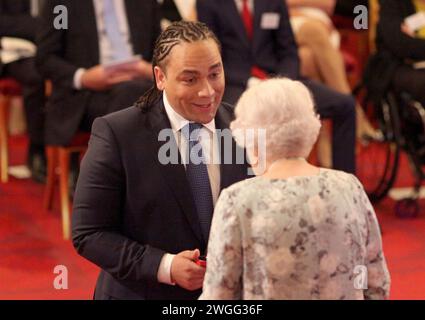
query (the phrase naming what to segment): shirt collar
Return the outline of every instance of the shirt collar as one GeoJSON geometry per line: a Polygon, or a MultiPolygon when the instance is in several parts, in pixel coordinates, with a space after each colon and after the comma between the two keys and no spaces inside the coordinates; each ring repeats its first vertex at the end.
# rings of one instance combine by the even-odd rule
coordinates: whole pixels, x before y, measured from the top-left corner
{"type": "MultiPolygon", "coordinates": [[[[182,128],[188,124],[188,123],[193,122],[188,120],[183,117],[177,112],[174,109],[170,104],[165,91],[163,91],[163,101],[166,112],[171,124],[171,126],[174,132],[179,132],[182,128]]],[[[205,124],[203,124],[203,127],[207,128],[211,133],[215,133],[216,129],[215,124],[215,119],[213,118],[209,123],[205,124]]]]}

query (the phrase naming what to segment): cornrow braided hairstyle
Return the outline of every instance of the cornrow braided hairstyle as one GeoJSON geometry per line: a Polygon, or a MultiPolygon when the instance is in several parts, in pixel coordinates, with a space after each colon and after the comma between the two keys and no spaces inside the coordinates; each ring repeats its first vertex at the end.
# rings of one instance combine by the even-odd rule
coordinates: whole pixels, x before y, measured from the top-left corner
{"type": "Polygon", "coordinates": [[[221,49],[220,42],[213,32],[203,23],[199,22],[179,21],[173,23],[162,32],[156,41],[155,44],[152,61],[152,68],[154,80],[153,86],[142,96],[139,99],[136,103],[136,107],[140,108],[144,112],[148,112],[157,100],[159,100],[163,92],[157,89],[154,70],[155,66],[164,67],[164,61],[169,55],[172,49],[177,45],[183,43],[181,42],[191,43],[203,40],[213,39],[217,44],[220,51],[221,49]]]}

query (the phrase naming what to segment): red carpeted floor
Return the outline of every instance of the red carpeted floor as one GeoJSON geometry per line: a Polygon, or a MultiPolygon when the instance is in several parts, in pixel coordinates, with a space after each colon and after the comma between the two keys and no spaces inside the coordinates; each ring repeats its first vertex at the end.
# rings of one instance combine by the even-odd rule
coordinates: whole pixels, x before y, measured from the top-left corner
{"type": "MultiPolygon", "coordinates": [[[[30,180],[17,180],[12,178],[8,184],[0,185],[0,299],[91,299],[98,271],[97,267],[77,255],[70,241],[62,240],[60,212],[57,199],[53,211],[49,212],[42,208],[43,185],[34,183],[30,180]],[[59,265],[66,266],[68,271],[68,290],[56,290],[53,285],[54,279],[59,274],[54,274],[54,268],[59,265]]],[[[11,138],[12,164],[22,164],[25,158],[26,142],[25,137],[11,138]]]]}
{"type": "MultiPolygon", "coordinates": [[[[34,183],[29,180],[17,180],[12,178],[8,184],[0,185],[0,299],[91,299],[98,271],[97,267],[77,255],[70,242],[62,240],[59,206],[57,201],[53,211],[49,212],[42,209],[43,186],[34,183]],[[68,290],[56,290],[52,284],[56,276],[53,269],[59,264],[68,267],[68,290]]],[[[425,201],[421,200],[421,212],[418,218],[410,220],[399,220],[394,215],[394,201],[387,199],[375,207],[383,230],[384,250],[392,278],[391,299],[425,299],[425,201]]],[[[25,137],[15,137],[11,140],[12,164],[22,164],[25,158],[26,141],[25,137]]],[[[397,180],[397,186],[411,186],[412,178],[405,157],[401,164],[402,169],[397,180]]]]}

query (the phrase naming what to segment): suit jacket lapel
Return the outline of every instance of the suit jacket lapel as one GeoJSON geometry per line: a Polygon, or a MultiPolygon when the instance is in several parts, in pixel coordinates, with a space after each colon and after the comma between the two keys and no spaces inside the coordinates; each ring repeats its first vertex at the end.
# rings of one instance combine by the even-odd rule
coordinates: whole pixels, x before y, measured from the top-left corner
{"type": "Polygon", "coordinates": [[[254,0],[254,27],[253,44],[252,49],[253,47],[253,52],[257,52],[255,51],[258,46],[260,37],[262,32],[261,25],[261,21],[263,13],[267,10],[266,9],[267,1],[259,0],[254,0]]]}
{"type": "Polygon", "coordinates": [[[100,53],[97,23],[96,15],[93,0],[89,0],[87,1],[81,1],[78,3],[78,7],[82,7],[75,11],[78,12],[83,12],[87,14],[87,19],[81,19],[81,17],[74,17],[76,23],[80,23],[84,24],[84,28],[87,33],[91,38],[88,44],[90,46],[88,49],[89,53],[91,56],[91,64],[95,65],[100,63],[100,53]]]}
{"type": "Polygon", "coordinates": [[[403,12],[403,15],[408,16],[414,14],[416,10],[413,1],[407,1],[405,2],[405,6],[404,8],[406,12],[403,12]]]}
{"type": "Polygon", "coordinates": [[[251,48],[251,44],[249,39],[248,38],[242,18],[234,0],[225,0],[222,6],[224,15],[227,12],[228,16],[226,20],[233,24],[234,27],[243,43],[249,48],[251,48]]]}
{"type": "MultiPolygon", "coordinates": [[[[181,161],[181,157],[179,152],[179,164],[173,164],[161,165],[161,172],[164,179],[168,184],[186,217],[195,235],[202,244],[206,245],[202,235],[200,224],[195,205],[190,189],[189,183],[188,183],[184,166],[181,161]]],[[[158,137],[161,130],[171,128],[171,126],[165,111],[163,104],[161,99],[149,112],[149,121],[152,131],[152,148],[151,152],[155,162],[158,162],[158,153],[160,149],[167,142],[158,141],[158,137]]],[[[174,146],[178,148],[173,136],[171,137],[174,142],[174,146]]]]}
{"type": "Polygon", "coordinates": [[[140,23],[141,20],[139,15],[144,13],[140,12],[142,9],[138,1],[129,0],[125,0],[125,6],[128,24],[128,29],[130,36],[130,41],[133,47],[134,53],[139,54],[142,52],[142,41],[135,41],[135,39],[141,39],[140,32],[143,32],[143,27],[140,23]]]}

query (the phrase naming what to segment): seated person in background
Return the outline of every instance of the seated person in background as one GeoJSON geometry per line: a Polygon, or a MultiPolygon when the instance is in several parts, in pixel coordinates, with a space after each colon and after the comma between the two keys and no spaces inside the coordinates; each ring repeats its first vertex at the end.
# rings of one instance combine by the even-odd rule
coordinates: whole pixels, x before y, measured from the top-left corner
{"type": "Polygon", "coordinates": [[[425,12],[425,0],[411,0],[403,1],[389,0],[387,1],[380,1],[380,15],[377,33],[377,47],[378,51],[385,51],[391,54],[395,63],[399,64],[394,73],[392,83],[396,90],[406,92],[425,106],[425,25],[416,30],[411,30],[405,22],[406,18],[418,12],[425,12]],[[420,67],[418,62],[422,62],[422,67],[420,67]]]}
{"type": "MultiPolygon", "coordinates": [[[[308,0],[288,0],[287,3],[289,9],[291,25],[297,42],[301,65],[301,74],[307,78],[316,80],[341,93],[350,94],[351,90],[348,80],[342,54],[339,49],[340,43],[340,36],[338,32],[335,28],[330,17],[333,13],[335,4],[335,0],[318,0],[313,2],[308,0]]],[[[362,107],[357,103],[356,108],[357,128],[356,132],[358,138],[368,140],[372,139],[379,140],[383,139],[382,133],[374,129],[366,117],[362,107]]],[[[319,138],[319,150],[323,151],[321,164],[327,167],[330,160],[330,137],[324,125],[319,138]]]]}
{"type": "MultiPolygon", "coordinates": [[[[197,12],[199,20],[206,23],[217,35],[222,45],[223,61],[226,72],[226,90],[223,100],[230,103],[234,104],[249,84],[274,75],[280,75],[295,79],[299,79],[299,62],[297,48],[289,21],[288,10],[283,0],[269,0],[255,1],[255,7],[253,0],[197,0],[197,12]]],[[[332,141],[332,163],[334,168],[353,173],[355,172],[355,157],[354,153],[355,137],[355,102],[352,96],[337,92],[319,83],[309,80],[302,80],[312,92],[317,104],[318,113],[324,118],[331,119],[333,124],[332,141]]]]}
{"type": "Polygon", "coordinates": [[[252,129],[257,136],[260,129],[265,131],[265,147],[266,169],[260,176],[237,183],[222,191],[214,212],[208,249],[207,266],[201,299],[383,299],[389,296],[390,279],[383,252],[378,222],[372,206],[362,186],[355,176],[343,172],[311,166],[306,160],[317,137],[320,127],[320,121],[314,110],[314,105],[310,92],[301,82],[285,79],[271,79],[249,89],[242,96],[235,109],[236,119],[231,124],[231,129],[238,144],[245,146],[252,161],[259,157],[258,144],[245,143],[243,137],[252,129]],[[364,274],[363,282],[358,280],[356,274],[360,268],[364,274]]]}
{"type": "Polygon", "coordinates": [[[23,102],[25,110],[27,131],[29,138],[29,146],[27,158],[27,164],[33,179],[38,182],[42,182],[45,180],[46,168],[44,152],[44,117],[45,89],[44,80],[35,67],[35,48],[32,44],[35,40],[37,29],[39,25],[39,21],[36,16],[39,9],[37,5],[34,1],[26,0],[0,0],[0,77],[10,77],[14,78],[21,84],[23,93],[23,102]]]}
{"type": "Polygon", "coordinates": [[[46,143],[53,145],[67,145],[78,130],[89,131],[95,118],[127,107],[135,102],[152,84],[152,69],[150,61],[152,57],[154,42],[160,31],[160,21],[157,0],[102,0],[85,1],[61,0],[48,0],[42,15],[42,26],[38,41],[37,63],[44,76],[53,81],[53,90],[47,106],[46,123],[46,143]],[[55,29],[53,8],[58,5],[64,5],[68,11],[68,29],[55,29]],[[129,60],[139,54],[141,59],[125,68],[109,69],[104,66],[116,62],[129,60]]]}

